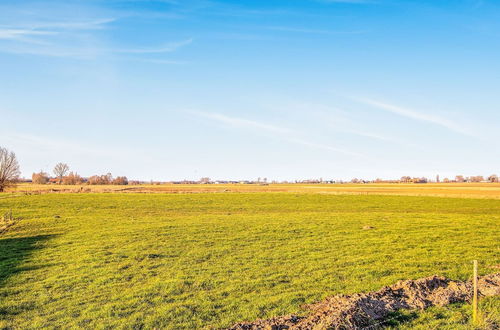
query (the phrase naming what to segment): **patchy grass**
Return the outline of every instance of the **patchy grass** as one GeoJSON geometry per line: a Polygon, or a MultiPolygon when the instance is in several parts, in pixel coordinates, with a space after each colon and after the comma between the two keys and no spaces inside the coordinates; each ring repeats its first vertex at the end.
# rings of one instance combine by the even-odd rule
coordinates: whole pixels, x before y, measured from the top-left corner
{"type": "MultiPolygon", "coordinates": [[[[500,264],[499,246],[500,200],[486,199],[277,193],[123,194],[83,194],[49,194],[0,198],[0,213],[10,209],[22,219],[0,236],[0,327],[34,328],[45,327],[125,328],[154,327],[176,329],[182,328],[223,327],[241,320],[250,320],[299,311],[302,304],[316,301],[333,294],[375,290],[400,280],[439,274],[456,279],[470,278],[472,259],[480,260],[480,274],[494,272],[487,267],[500,264]],[[373,226],[371,230],[363,230],[363,226],[373,226]]],[[[422,316],[408,322],[420,322],[422,316]]]]}
{"type": "Polygon", "coordinates": [[[500,297],[488,297],[479,301],[479,313],[477,322],[474,324],[472,320],[472,308],[470,304],[460,303],[462,304],[454,304],[443,307],[434,307],[421,311],[401,311],[391,317],[393,318],[383,324],[390,328],[395,329],[418,329],[422,330],[435,329],[461,330],[478,329],[500,329],[500,297]]]}

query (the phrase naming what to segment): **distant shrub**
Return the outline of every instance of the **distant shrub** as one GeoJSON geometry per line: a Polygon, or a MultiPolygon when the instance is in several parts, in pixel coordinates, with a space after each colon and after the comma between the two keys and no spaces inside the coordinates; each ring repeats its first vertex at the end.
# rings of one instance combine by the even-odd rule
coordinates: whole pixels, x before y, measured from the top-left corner
{"type": "Polygon", "coordinates": [[[35,184],[46,184],[49,182],[49,178],[48,174],[42,171],[38,172],[40,173],[33,173],[32,176],[32,182],[35,184]]]}
{"type": "Polygon", "coordinates": [[[63,184],[70,185],[75,185],[83,183],[83,179],[77,173],[71,172],[68,175],[63,177],[62,180],[63,184]]]}
{"type": "Polygon", "coordinates": [[[484,177],[479,175],[480,176],[472,176],[468,178],[467,177],[467,181],[472,182],[480,182],[484,181],[484,177]]]}
{"type": "Polygon", "coordinates": [[[493,174],[489,176],[488,179],[489,182],[499,182],[499,177],[495,174],[493,174]]]}
{"type": "Polygon", "coordinates": [[[120,176],[113,179],[112,184],[117,185],[128,185],[128,180],[126,176],[120,176]]]}
{"type": "Polygon", "coordinates": [[[96,175],[92,176],[88,179],[87,183],[91,185],[107,185],[112,183],[113,179],[111,173],[109,173],[105,175],[96,175]]]}

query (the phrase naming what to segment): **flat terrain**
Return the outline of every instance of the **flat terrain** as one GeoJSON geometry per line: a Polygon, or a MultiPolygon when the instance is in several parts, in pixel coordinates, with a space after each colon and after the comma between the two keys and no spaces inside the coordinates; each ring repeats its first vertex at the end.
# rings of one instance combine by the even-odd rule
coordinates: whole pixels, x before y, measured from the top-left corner
{"type": "MultiPolygon", "coordinates": [[[[328,295],[374,290],[402,279],[418,278],[438,274],[457,279],[470,278],[471,259],[479,259],[481,274],[499,271],[490,267],[500,264],[500,200],[484,198],[491,193],[497,198],[499,185],[480,188],[477,199],[377,195],[289,192],[227,192],[188,194],[102,193],[0,194],[0,214],[10,209],[19,220],[0,236],[0,327],[36,328],[43,327],[127,328],[152,327],[179,329],[228,326],[237,321],[268,317],[300,311],[300,305],[320,300],[328,295]]],[[[429,311],[409,321],[424,328],[433,322],[452,322],[451,330],[466,319],[459,306],[451,309],[429,311]],[[440,320],[439,315],[463,315],[452,320],[440,320]]],[[[484,302],[498,307],[498,299],[484,302]]]]}
{"type": "Polygon", "coordinates": [[[173,184],[117,186],[109,185],[101,186],[79,185],[44,185],[22,184],[11,190],[12,192],[25,193],[70,192],[109,192],[132,193],[193,193],[258,192],[281,192],[335,194],[370,195],[428,196],[470,198],[477,198],[500,199],[500,183],[452,183],[406,184],[381,184],[373,183],[371,184],[271,184],[267,185],[257,184],[173,184]]]}

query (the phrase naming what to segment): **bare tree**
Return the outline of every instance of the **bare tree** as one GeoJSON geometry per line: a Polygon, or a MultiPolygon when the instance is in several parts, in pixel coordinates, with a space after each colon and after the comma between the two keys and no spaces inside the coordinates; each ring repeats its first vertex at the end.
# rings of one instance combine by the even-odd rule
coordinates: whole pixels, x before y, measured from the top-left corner
{"type": "Polygon", "coordinates": [[[32,176],[32,183],[37,184],[47,184],[49,180],[49,178],[48,174],[42,171],[38,172],[40,173],[33,173],[32,176]]]}
{"type": "Polygon", "coordinates": [[[119,176],[114,179],[113,178],[112,184],[117,185],[128,185],[129,183],[129,182],[126,176],[119,176]]]}
{"type": "Polygon", "coordinates": [[[401,176],[400,182],[405,183],[410,183],[411,181],[411,177],[409,176],[403,176],[402,178],[401,176]]]}
{"type": "Polygon", "coordinates": [[[59,178],[59,184],[61,184],[63,178],[69,170],[69,166],[67,164],[63,163],[58,163],[54,168],[53,172],[55,175],[55,176],[59,178]]]}
{"type": "Polygon", "coordinates": [[[204,177],[202,178],[201,178],[199,182],[202,184],[209,184],[211,181],[209,177],[204,177]]]}
{"type": "Polygon", "coordinates": [[[488,177],[488,181],[493,182],[499,182],[499,177],[495,174],[493,174],[488,177]]]}
{"type": "Polygon", "coordinates": [[[109,173],[105,175],[96,175],[89,177],[87,183],[91,185],[107,185],[112,183],[113,179],[112,175],[113,174],[109,173]]]}
{"type": "Polygon", "coordinates": [[[19,163],[18,165],[17,159],[14,153],[4,148],[0,147],[0,192],[3,192],[5,188],[14,183],[18,178],[20,174],[19,163]]]}
{"type": "Polygon", "coordinates": [[[71,172],[66,176],[64,176],[62,180],[64,185],[75,185],[83,183],[83,180],[79,174],[78,176],[78,173],[71,172]]]}

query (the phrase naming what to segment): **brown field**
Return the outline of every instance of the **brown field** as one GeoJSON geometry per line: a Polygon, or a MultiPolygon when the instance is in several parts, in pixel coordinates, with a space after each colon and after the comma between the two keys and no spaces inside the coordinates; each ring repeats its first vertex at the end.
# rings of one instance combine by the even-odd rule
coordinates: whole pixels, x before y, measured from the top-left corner
{"type": "Polygon", "coordinates": [[[16,188],[11,188],[8,192],[28,194],[51,193],[111,193],[115,192],[152,193],[209,193],[232,192],[238,193],[261,192],[280,192],[303,193],[338,194],[373,195],[433,196],[443,197],[500,199],[500,183],[441,183],[419,184],[374,184],[271,184],[267,185],[251,184],[191,184],[131,185],[126,186],[106,185],[49,185],[19,184],[16,188]]]}

